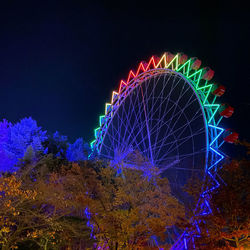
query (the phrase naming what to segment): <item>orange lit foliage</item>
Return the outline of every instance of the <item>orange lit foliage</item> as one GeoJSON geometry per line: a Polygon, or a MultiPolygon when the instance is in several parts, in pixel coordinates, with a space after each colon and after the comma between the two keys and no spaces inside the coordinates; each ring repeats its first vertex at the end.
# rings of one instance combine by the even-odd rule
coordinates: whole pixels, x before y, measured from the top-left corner
{"type": "Polygon", "coordinates": [[[88,200],[83,189],[84,185],[79,185],[82,178],[79,166],[76,165],[69,169],[62,168],[61,174],[55,173],[50,174],[48,178],[38,178],[34,183],[27,178],[21,181],[16,175],[0,178],[0,190],[1,194],[0,207],[0,243],[3,249],[9,249],[12,247],[29,242],[38,249],[40,247],[46,249],[50,249],[54,246],[69,246],[78,243],[83,239],[89,239],[89,230],[86,226],[86,222],[81,215],[81,210],[87,205],[88,200]]]}
{"type": "MultiPolygon", "coordinates": [[[[86,227],[85,208],[88,207],[91,214],[91,222],[94,227],[94,232],[98,246],[106,245],[111,249],[154,249],[150,244],[150,238],[154,235],[164,240],[166,228],[179,222],[179,218],[184,216],[184,208],[171,194],[170,186],[167,179],[161,179],[153,169],[151,172],[152,176],[150,180],[143,176],[143,172],[132,169],[123,169],[123,175],[117,176],[117,171],[101,161],[86,161],[82,163],[81,167],[77,164],[69,164],[65,166],[53,168],[56,172],[51,173],[44,162],[34,167],[26,166],[18,175],[4,176],[0,177],[0,192],[1,196],[0,203],[0,245],[3,250],[19,246],[26,249],[58,249],[63,248],[86,249],[93,246],[94,240],[90,236],[90,228],[86,227]]],[[[50,164],[55,164],[47,159],[50,164]]],[[[165,245],[164,250],[169,246],[165,245]]]]}
{"type": "MultiPolygon", "coordinates": [[[[150,241],[150,237],[154,235],[159,237],[164,241],[166,228],[171,226],[178,222],[179,218],[184,216],[184,208],[171,194],[170,186],[167,179],[154,175],[149,181],[140,171],[128,169],[124,169],[122,176],[117,176],[116,172],[112,167],[102,168],[99,174],[100,183],[97,187],[97,192],[93,198],[94,202],[90,209],[92,212],[92,219],[95,226],[95,234],[100,245],[105,245],[112,249],[146,249],[150,241]]],[[[168,249],[166,244],[164,249],[168,249]]],[[[148,248],[153,250],[153,247],[148,248]]]]}
{"type": "MultiPolygon", "coordinates": [[[[37,196],[37,192],[32,190],[27,189],[23,190],[21,187],[21,181],[17,179],[15,175],[7,177],[1,177],[0,180],[0,239],[0,243],[3,249],[9,249],[14,246],[17,241],[15,234],[19,230],[19,226],[26,227],[19,223],[20,219],[23,215],[23,209],[33,203],[37,196]]],[[[20,235],[16,236],[19,237],[20,235]]]]}
{"type": "MultiPolygon", "coordinates": [[[[231,249],[235,248],[250,249],[250,195],[249,174],[250,162],[246,160],[236,161],[238,160],[234,160],[226,164],[218,171],[225,184],[221,184],[211,195],[210,204],[213,213],[206,215],[197,217],[197,221],[200,221],[201,237],[196,238],[196,246],[199,249],[231,249]]],[[[197,181],[191,189],[189,189],[189,193],[193,192],[194,196],[197,192],[197,181]]]]}

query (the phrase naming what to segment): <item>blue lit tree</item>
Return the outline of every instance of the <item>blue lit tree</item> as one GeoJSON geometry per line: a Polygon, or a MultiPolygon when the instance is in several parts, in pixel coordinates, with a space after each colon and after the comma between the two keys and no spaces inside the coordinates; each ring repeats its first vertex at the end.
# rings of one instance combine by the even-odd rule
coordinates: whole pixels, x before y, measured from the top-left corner
{"type": "Polygon", "coordinates": [[[30,117],[28,118],[24,118],[19,122],[13,125],[5,120],[2,122],[0,122],[0,135],[1,133],[0,142],[0,155],[1,153],[0,162],[0,171],[13,171],[19,159],[23,158],[27,150],[33,150],[34,154],[34,158],[39,156],[40,153],[44,151],[43,143],[47,138],[46,131],[43,131],[41,127],[38,127],[37,122],[30,117]]]}
{"type": "Polygon", "coordinates": [[[90,149],[88,144],[84,142],[82,138],[78,138],[73,144],[69,144],[69,147],[67,148],[66,155],[68,161],[78,161],[87,160],[90,149]]]}
{"type": "Polygon", "coordinates": [[[62,135],[57,131],[53,134],[51,136],[47,136],[47,132],[38,127],[37,122],[30,117],[22,119],[19,123],[12,124],[6,120],[0,121],[0,171],[8,171],[12,172],[16,170],[18,161],[19,162],[20,158],[26,162],[33,162],[37,160],[41,155],[51,154],[53,157],[63,161],[79,161],[86,160],[90,152],[90,148],[88,144],[84,142],[82,138],[77,139],[73,144],[69,144],[67,136],[62,135]]]}
{"type": "Polygon", "coordinates": [[[10,151],[14,153],[17,157],[18,158],[22,158],[27,150],[28,146],[32,146],[34,152],[38,153],[43,151],[44,149],[42,144],[47,138],[46,131],[42,131],[42,128],[37,126],[37,122],[30,117],[29,118],[25,118],[11,127],[11,138],[10,151]]]}
{"type": "Polygon", "coordinates": [[[10,141],[11,130],[12,124],[8,122],[8,121],[4,119],[1,123],[0,121],[0,171],[8,171],[6,170],[13,171],[14,169],[15,159],[15,155],[8,151],[7,149],[9,145],[10,141]]]}
{"type": "Polygon", "coordinates": [[[58,158],[63,159],[67,158],[66,157],[66,153],[68,146],[68,140],[67,136],[61,135],[57,130],[53,135],[49,136],[48,139],[45,144],[47,147],[45,153],[52,154],[58,158]]]}

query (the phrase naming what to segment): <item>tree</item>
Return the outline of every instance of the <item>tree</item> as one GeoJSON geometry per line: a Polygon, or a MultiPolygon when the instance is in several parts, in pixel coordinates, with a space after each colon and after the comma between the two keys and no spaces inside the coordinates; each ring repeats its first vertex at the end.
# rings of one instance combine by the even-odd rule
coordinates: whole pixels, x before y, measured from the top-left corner
{"type": "Polygon", "coordinates": [[[46,177],[41,176],[35,180],[30,179],[29,175],[23,176],[18,175],[2,176],[0,179],[0,191],[1,195],[0,204],[0,244],[3,250],[25,245],[30,244],[37,248],[47,249],[65,247],[84,241],[85,246],[94,244],[90,239],[90,229],[86,226],[87,222],[80,212],[88,205],[88,198],[81,182],[82,178],[81,172],[79,166],[73,165],[70,169],[63,167],[61,173],[53,173],[46,177]]]}
{"type": "Polygon", "coordinates": [[[168,180],[160,177],[156,175],[149,179],[145,177],[143,172],[135,169],[123,169],[123,175],[117,176],[117,172],[109,166],[100,170],[99,174],[100,183],[95,184],[95,191],[90,193],[92,193],[93,201],[90,205],[91,216],[91,220],[94,226],[95,236],[101,245],[108,245],[110,249],[146,249],[147,244],[153,236],[159,237],[164,242],[165,236],[166,228],[174,225],[178,222],[179,218],[184,216],[184,207],[180,204],[176,198],[172,196],[168,180]]]}
{"type": "Polygon", "coordinates": [[[73,144],[69,144],[69,145],[66,152],[66,156],[68,161],[74,162],[86,160],[88,159],[88,156],[90,152],[90,149],[87,143],[84,143],[83,139],[82,138],[78,138],[73,144]]]}
{"type": "Polygon", "coordinates": [[[67,136],[62,135],[57,131],[50,136],[47,136],[47,132],[38,127],[37,122],[30,117],[22,119],[17,123],[13,125],[4,119],[0,124],[0,171],[5,172],[5,171],[14,172],[21,166],[27,164],[23,161],[36,162],[40,160],[41,156],[51,154],[53,157],[58,159],[58,164],[61,165],[66,164],[67,161],[76,162],[86,160],[91,151],[88,144],[84,142],[82,138],[78,138],[73,144],[69,144],[67,136]]]}
{"type": "Polygon", "coordinates": [[[0,163],[1,171],[13,171],[15,167],[19,160],[23,158],[28,148],[31,149],[31,146],[36,157],[40,156],[39,155],[44,149],[42,144],[47,138],[46,131],[43,131],[41,127],[38,127],[37,122],[30,117],[28,118],[24,118],[19,122],[13,125],[4,120],[0,124],[1,137],[0,138],[0,153],[2,157],[0,159],[0,163]]]}
{"type": "Polygon", "coordinates": [[[45,144],[47,148],[46,153],[50,153],[57,157],[58,158],[62,159],[66,159],[66,153],[68,146],[68,140],[67,136],[61,135],[57,130],[53,135],[49,136],[45,144]]]}
{"type": "MultiPolygon", "coordinates": [[[[196,245],[199,249],[227,249],[245,247],[250,247],[250,199],[249,172],[250,162],[246,160],[233,160],[230,162],[225,164],[222,169],[219,170],[219,174],[224,182],[212,193],[210,195],[210,201],[211,213],[197,216],[196,219],[199,223],[199,227],[201,231],[200,237],[195,237],[196,245]]],[[[197,182],[195,182],[196,187],[190,190],[195,194],[197,190],[197,182]]],[[[191,224],[190,226],[190,231],[194,230],[191,224]]]]}
{"type": "MultiPolygon", "coordinates": [[[[115,168],[109,166],[109,163],[98,160],[88,161],[81,161],[80,165],[69,162],[65,165],[55,169],[57,159],[50,155],[44,155],[40,161],[34,163],[29,161],[33,156],[32,150],[27,155],[26,165],[18,170],[17,174],[4,175],[0,177],[0,226],[3,230],[0,235],[0,243],[3,249],[10,249],[18,246],[27,249],[55,249],[76,247],[77,249],[91,247],[95,241],[101,246],[106,244],[111,249],[147,249],[149,242],[155,237],[161,239],[164,243],[166,227],[170,227],[176,224],[184,214],[184,207],[172,196],[168,180],[159,177],[155,171],[151,171],[152,175],[148,178],[143,171],[127,168],[122,165],[122,173],[118,174],[115,168]]],[[[165,243],[164,249],[168,248],[165,243]]]]}
{"type": "Polygon", "coordinates": [[[15,234],[19,230],[20,226],[19,222],[22,210],[22,206],[25,204],[27,205],[35,199],[37,195],[36,191],[25,189],[27,190],[21,190],[21,182],[17,179],[15,175],[5,177],[3,175],[0,179],[0,239],[0,244],[3,250],[6,249],[10,249],[15,246],[18,241],[17,237],[23,237],[19,233],[16,237],[15,234]]]}
{"type": "Polygon", "coordinates": [[[1,123],[0,121],[0,171],[14,171],[15,159],[15,155],[7,150],[8,147],[11,140],[11,130],[12,124],[8,122],[8,121],[4,119],[1,123]]]}
{"type": "Polygon", "coordinates": [[[11,127],[11,142],[9,145],[9,151],[15,154],[17,158],[18,159],[23,157],[28,147],[28,146],[32,146],[33,149],[36,154],[43,151],[44,149],[42,145],[42,144],[47,138],[46,131],[43,131],[42,128],[37,126],[37,122],[30,117],[28,118],[23,118],[22,120],[11,127]]]}

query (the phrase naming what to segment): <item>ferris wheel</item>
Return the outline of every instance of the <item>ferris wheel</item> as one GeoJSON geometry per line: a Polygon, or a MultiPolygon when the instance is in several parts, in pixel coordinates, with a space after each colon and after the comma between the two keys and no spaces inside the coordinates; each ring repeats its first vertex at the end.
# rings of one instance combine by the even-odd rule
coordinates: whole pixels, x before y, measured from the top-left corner
{"type": "MultiPolygon", "coordinates": [[[[130,154],[137,151],[147,160],[149,164],[158,168],[161,175],[168,178],[173,192],[178,199],[185,204],[185,197],[181,189],[192,175],[197,175],[201,177],[210,176],[214,185],[204,190],[200,197],[204,198],[201,205],[204,213],[209,213],[210,208],[206,195],[219,185],[216,175],[217,168],[225,156],[220,150],[224,141],[233,143],[238,139],[238,133],[226,131],[219,126],[223,117],[229,118],[233,113],[234,109],[226,104],[220,104],[216,103],[217,98],[223,95],[225,91],[225,87],[212,82],[214,71],[207,67],[200,69],[201,61],[196,58],[189,58],[183,53],[172,54],[167,52],[160,57],[152,56],[148,62],[142,61],[136,70],[131,70],[126,80],[121,80],[118,91],[113,91],[111,101],[105,105],[105,113],[99,117],[99,127],[94,130],[95,138],[91,143],[92,150],[101,157],[116,163],[123,162],[127,168],[138,168],[130,154]]],[[[185,245],[187,239],[183,236],[178,242],[185,245]]],[[[147,174],[147,165],[143,164],[143,171],[147,174]]],[[[177,242],[177,236],[170,241],[177,242]]]]}

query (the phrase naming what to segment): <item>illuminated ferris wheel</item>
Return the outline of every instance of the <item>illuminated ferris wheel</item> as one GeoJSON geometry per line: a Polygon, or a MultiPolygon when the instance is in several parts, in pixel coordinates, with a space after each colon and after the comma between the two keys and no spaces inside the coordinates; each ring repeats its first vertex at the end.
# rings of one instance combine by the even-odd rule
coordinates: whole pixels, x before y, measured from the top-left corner
{"type": "MultiPolygon", "coordinates": [[[[93,151],[102,157],[116,163],[122,161],[128,167],[137,168],[131,157],[131,153],[137,151],[153,166],[158,167],[161,175],[168,178],[175,196],[184,203],[186,202],[182,190],[183,186],[191,176],[196,175],[203,177],[208,175],[213,181],[214,185],[202,193],[202,198],[219,184],[215,177],[217,168],[225,155],[219,150],[224,141],[233,142],[238,139],[238,133],[226,131],[218,125],[223,117],[229,118],[233,113],[234,109],[226,104],[217,104],[216,99],[225,93],[225,87],[211,82],[215,72],[208,67],[200,68],[202,62],[196,58],[188,58],[185,54],[179,53],[175,55],[167,52],[160,57],[152,56],[148,62],[142,61],[136,70],[131,70],[126,80],[121,80],[119,90],[113,92],[111,102],[105,105],[105,114],[99,117],[99,127],[94,131],[95,139],[91,144],[93,151]]],[[[209,204],[204,197],[202,205],[204,212],[209,212],[209,204]]],[[[171,242],[176,242],[177,236],[171,242]]],[[[147,169],[143,170],[147,173],[147,169]]]]}

